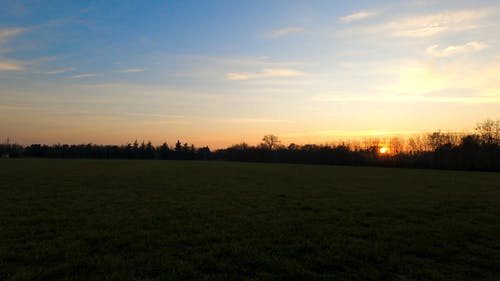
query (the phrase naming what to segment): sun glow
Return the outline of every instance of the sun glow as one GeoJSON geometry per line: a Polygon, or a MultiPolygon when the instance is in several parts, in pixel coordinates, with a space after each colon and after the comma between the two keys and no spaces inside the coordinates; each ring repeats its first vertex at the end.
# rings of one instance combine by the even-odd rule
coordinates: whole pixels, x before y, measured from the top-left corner
{"type": "Polygon", "coordinates": [[[381,147],[379,150],[380,153],[382,154],[386,154],[388,152],[388,148],[384,146],[385,147],[381,147]]]}

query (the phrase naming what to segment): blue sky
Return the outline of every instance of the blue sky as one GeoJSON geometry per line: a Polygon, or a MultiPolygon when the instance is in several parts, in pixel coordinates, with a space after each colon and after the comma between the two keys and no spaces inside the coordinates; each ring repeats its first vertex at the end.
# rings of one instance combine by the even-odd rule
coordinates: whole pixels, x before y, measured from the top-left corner
{"type": "Polygon", "coordinates": [[[437,130],[466,131],[485,118],[500,119],[500,5],[494,1],[415,1],[308,1],[3,1],[0,11],[0,138],[8,137],[20,143],[125,143],[137,139],[172,143],[179,139],[198,144],[219,147],[243,141],[256,144],[265,133],[275,133],[286,142],[319,143],[362,136],[398,135],[413,134],[437,130]]]}

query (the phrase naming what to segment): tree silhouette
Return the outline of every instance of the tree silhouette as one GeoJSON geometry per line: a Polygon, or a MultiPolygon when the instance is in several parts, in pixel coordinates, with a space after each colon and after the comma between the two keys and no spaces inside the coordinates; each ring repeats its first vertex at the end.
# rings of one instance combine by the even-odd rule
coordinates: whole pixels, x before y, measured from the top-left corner
{"type": "Polygon", "coordinates": [[[482,122],[478,123],[475,128],[475,129],[481,138],[482,142],[489,145],[494,144],[500,144],[500,120],[495,121],[491,119],[487,119],[482,122]]]}
{"type": "Polygon", "coordinates": [[[264,135],[260,144],[253,146],[246,143],[235,144],[224,149],[212,151],[207,147],[198,148],[186,142],[182,144],[179,139],[171,149],[166,143],[156,147],[149,141],[136,141],[122,145],[66,144],[45,145],[35,144],[24,146],[9,143],[0,143],[0,154],[7,154],[11,157],[83,158],[110,159],[167,159],[190,160],[218,160],[263,162],[301,163],[339,165],[362,165],[425,168],[500,171],[500,122],[488,119],[477,124],[475,134],[444,133],[440,131],[428,134],[413,136],[407,139],[397,138],[382,140],[374,138],[363,141],[347,142],[326,145],[308,144],[299,145],[291,143],[287,147],[283,146],[277,136],[270,134],[264,135]],[[378,149],[382,143],[389,146],[390,154],[380,157],[378,149]]]}
{"type": "Polygon", "coordinates": [[[170,152],[170,148],[168,146],[166,142],[164,142],[158,149],[160,156],[161,159],[167,159],[169,156],[170,152]]]}
{"type": "Polygon", "coordinates": [[[175,145],[175,151],[177,152],[181,152],[182,148],[182,144],[181,144],[180,140],[178,140],[175,145]]]}
{"type": "Polygon", "coordinates": [[[281,142],[279,138],[276,136],[272,134],[266,134],[262,139],[262,141],[261,146],[268,150],[274,150],[278,148],[281,142]]]}

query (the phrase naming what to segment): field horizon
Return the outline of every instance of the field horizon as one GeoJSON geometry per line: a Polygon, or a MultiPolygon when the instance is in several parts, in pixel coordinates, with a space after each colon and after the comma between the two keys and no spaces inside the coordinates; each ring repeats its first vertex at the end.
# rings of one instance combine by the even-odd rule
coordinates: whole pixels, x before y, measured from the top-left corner
{"type": "Polygon", "coordinates": [[[229,162],[119,160],[4,159],[0,161],[0,175],[3,180],[0,187],[0,280],[293,280],[498,280],[497,270],[500,257],[500,202],[499,173],[363,167],[229,162]]]}

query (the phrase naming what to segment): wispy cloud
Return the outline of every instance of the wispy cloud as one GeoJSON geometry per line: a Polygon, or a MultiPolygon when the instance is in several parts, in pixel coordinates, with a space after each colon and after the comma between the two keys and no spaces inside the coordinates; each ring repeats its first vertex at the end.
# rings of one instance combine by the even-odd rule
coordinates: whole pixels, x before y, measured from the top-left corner
{"type": "Polygon", "coordinates": [[[86,74],[81,74],[70,76],[73,78],[77,79],[84,78],[88,78],[97,76],[96,74],[90,73],[84,73],[86,74]]]}
{"type": "Polygon", "coordinates": [[[143,72],[146,70],[143,68],[130,68],[128,69],[118,70],[115,72],[122,73],[132,73],[139,72],[143,72]]]}
{"type": "Polygon", "coordinates": [[[33,108],[32,107],[12,105],[0,105],[0,109],[4,110],[17,111],[33,110],[33,108]]]}
{"type": "Polygon", "coordinates": [[[492,14],[492,10],[484,8],[485,9],[477,9],[453,11],[449,11],[426,15],[421,15],[406,17],[402,18],[376,26],[368,28],[367,31],[372,32],[384,32],[396,37],[428,37],[433,36],[447,32],[453,32],[468,30],[477,28],[480,24],[480,20],[484,19],[492,14]]]}
{"type": "Polygon", "coordinates": [[[492,59],[490,63],[476,62],[468,56],[464,56],[456,59],[437,62],[433,61],[425,62],[418,61],[410,62],[412,61],[403,62],[399,66],[395,64],[393,69],[393,77],[392,81],[381,84],[377,89],[379,94],[422,96],[427,100],[426,95],[434,93],[447,92],[454,96],[460,96],[460,99],[464,98],[468,98],[492,96],[500,97],[499,79],[500,75],[500,62],[492,59]],[[457,89],[467,89],[468,96],[457,95],[457,89]]]}
{"type": "Polygon", "coordinates": [[[386,130],[382,131],[378,130],[321,130],[317,131],[309,132],[311,134],[329,136],[340,136],[344,137],[347,136],[360,137],[375,136],[379,137],[386,136],[405,135],[422,133],[421,131],[409,130],[386,130]]]}
{"type": "Polygon", "coordinates": [[[51,70],[38,72],[38,73],[43,74],[52,75],[56,74],[60,74],[73,71],[76,69],[71,67],[72,68],[70,68],[55,69],[51,70]]]}
{"type": "Polygon", "coordinates": [[[23,62],[11,60],[1,59],[0,57],[0,71],[20,71],[24,69],[24,65],[25,63],[23,62]]]}
{"type": "Polygon", "coordinates": [[[18,35],[26,31],[26,28],[0,28],[0,44],[6,43],[10,38],[11,37],[18,35]]]}
{"type": "Polygon", "coordinates": [[[304,28],[298,27],[289,27],[285,28],[277,29],[267,33],[266,36],[269,38],[273,38],[289,36],[290,35],[304,32],[305,30],[304,28]]]}
{"type": "Polygon", "coordinates": [[[429,5],[429,1],[427,0],[413,0],[408,3],[408,6],[413,7],[423,7],[429,5]]]}
{"type": "Polygon", "coordinates": [[[121,115],[133,117],[145,117],[159,119],[185,119],[186,117],[187,116],[179,115],[172,115],[158,114],[146,112],[118,112],[120,113],[115,113],[113,114],[120,115],[121,115]]]}
{"type": "Polygon", "coordinates": [[[377,14],[371,11],[360,11],[358,12],[341,17],[339,20],[344,23],[348,23],[350,22],[362,20],[372,17],[376,15],[377,14]]]}
{"type": "Polygon", "coordinates": [[[360,95],[321,95],[313,96],[312,100],[323,102],[367,102],[374,103],[372,102],[387,103],[500,103],[500,97],[492,96],[433,96],[425,95],[427,96],[417,95],[392,95],[386,96],[374,95],[370,96],[360,95]]]}
{"type": "Polygon", "coordinates": [[[278,123],[285,122],[284,120],[274,119],[253,118],[234,118],[232,119],[226,119],[223,121],[230,123],[278,123]]]}
{"type": "Polygon", "coordinates": [[[239,80],[260,79],[280,77],[291,77],[306,76],[307,73],[294,69],[288,69],[284,68],[278,69],[269,68],[267,69],[263,69],[262,71],[253,73],[249,72],[235,72],[226,74],[226,78],[230,80],[239,80]]]}
{"type": "Polygon", "coordinates": [[[488,46],[487,44],[480,42],[473,41],[462,45],[449,46],[443,49],[439,49],[439,45],[432,45],[427,48],[427,53],[435,57],[449,57],[467,53],[476,52],[486,49],[488,46]]]}

